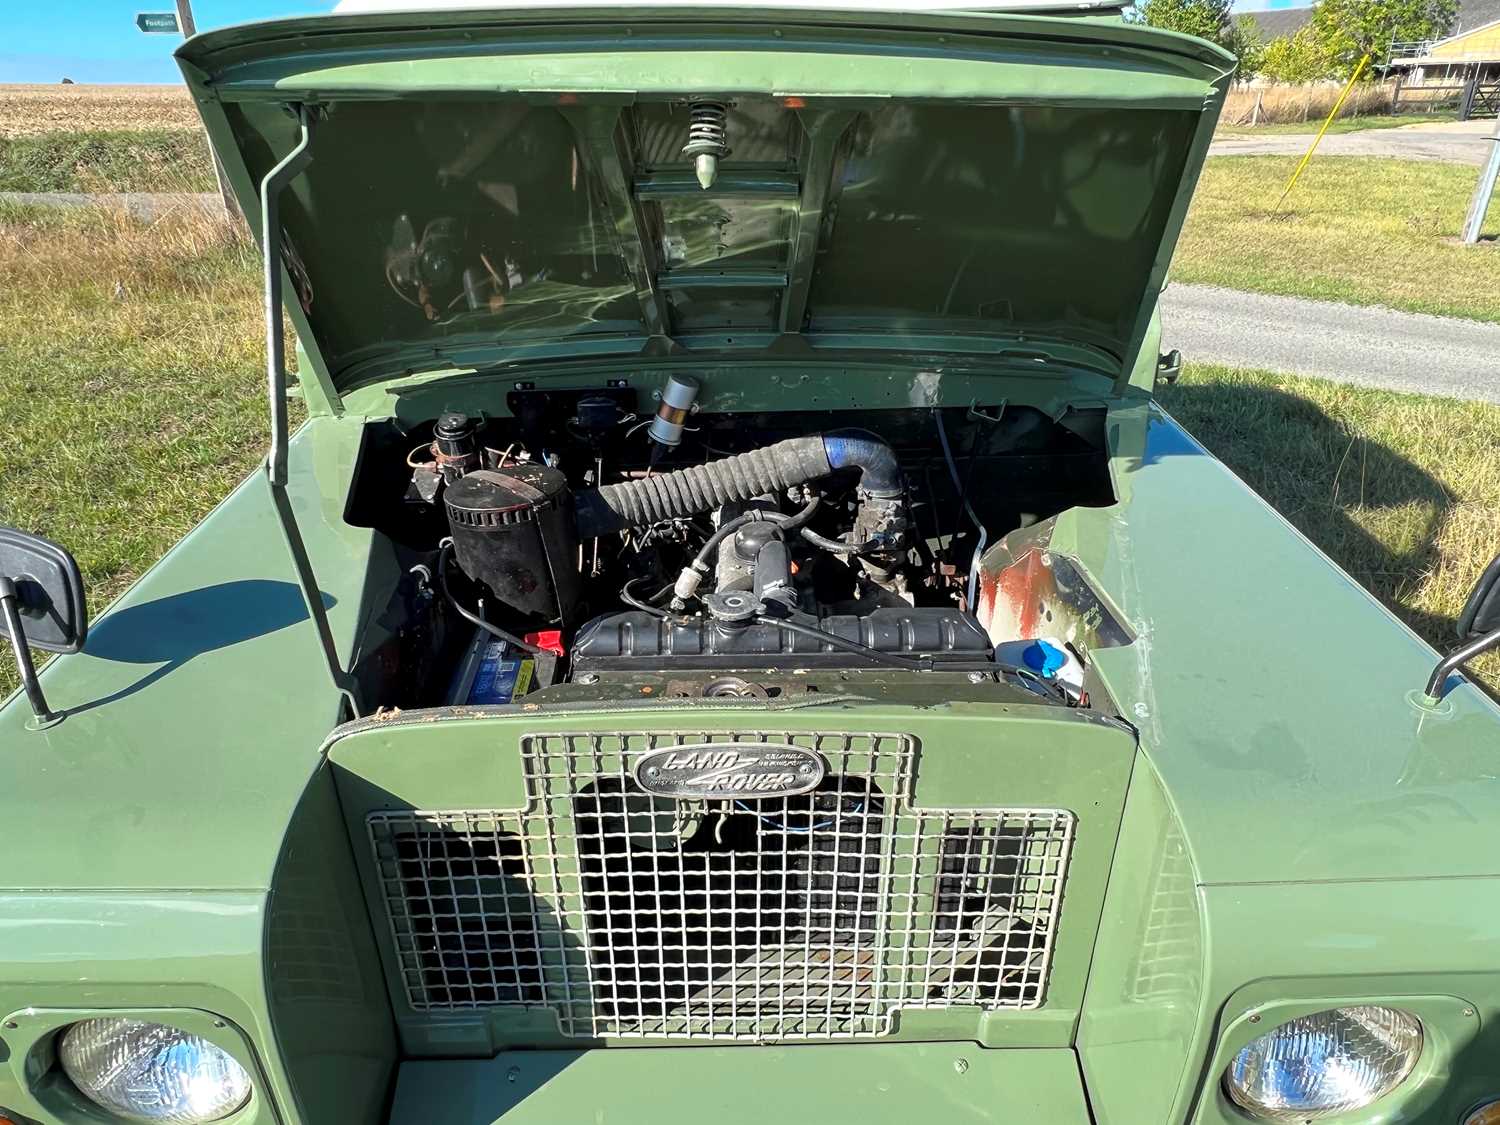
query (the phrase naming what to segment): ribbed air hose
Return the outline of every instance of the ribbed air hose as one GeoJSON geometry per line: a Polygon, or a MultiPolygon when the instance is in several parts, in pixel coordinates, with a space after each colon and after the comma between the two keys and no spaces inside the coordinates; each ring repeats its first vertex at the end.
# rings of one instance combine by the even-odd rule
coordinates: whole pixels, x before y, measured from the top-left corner
{"type": "Polygon", "coordinates": [[[576,502],[579,533],[584,540],[626,527],[639,526],[711,511],[728,502],[743,502],[768,493],[775,493],[829,474],[834,469],[821,434],[784,440],[769,446],[701,465],[611,485],[577,495],[576,502]]]}

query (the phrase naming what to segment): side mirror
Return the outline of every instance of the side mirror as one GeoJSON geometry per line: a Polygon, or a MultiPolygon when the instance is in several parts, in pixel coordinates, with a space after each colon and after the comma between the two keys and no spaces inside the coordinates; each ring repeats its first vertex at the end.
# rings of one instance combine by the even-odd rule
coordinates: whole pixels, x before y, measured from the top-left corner
{"type": "Polygon", "coordinates": [[[87,613],[81,574],[77,562],[64,548],[45,539],[9,528],[0,527],[0,631],[10,639],[25,691],[38,723],[48,724],[63,717],[48,708],[30,654],[31,647],[53,652],[76,652],[82,649],[87,630],[87,613]]]}
{"type": "Polygon", "coordinates": [[[1428,701],[1435,702],[1442,697],[1448,677],[1464,663],[1492,649],[1500,649],[1500,555],[1488,566],[1476,585],[1457,621],[1456,630],[1462,645],[1443,660],[1434,671],[1427,685],[1426,696],[1428,701]]]}
{"type": "Polygon", "coordinates": [[[1159,354],[1156,376],[1156,382],[1158,386],[1162,384],[1175,384],[1180,377],[1183,365],[1182,355],[1179,349],[1173,348],[1169,352],[1159,354]]]}
{"type": "Polygon", "coordinates": [[[1469,641],[1500,630],[1500,555],[1496,556],[1484,572],[1470,596],[1457,622],[1457,633],[1461,641],[1469,641]]]}

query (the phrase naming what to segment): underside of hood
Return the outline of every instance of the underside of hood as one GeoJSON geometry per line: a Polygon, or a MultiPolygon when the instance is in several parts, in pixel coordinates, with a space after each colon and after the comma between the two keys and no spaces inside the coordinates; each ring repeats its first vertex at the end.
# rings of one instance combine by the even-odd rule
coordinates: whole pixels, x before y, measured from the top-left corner
{"type": "Polygon", "coordinates": [[[702,354],[705,359],[886,353],[960,355],[1011,365],[1061,364],[1120,379],[1140,347],[1233,62],[1210,44],[1099,18],[803,9],[785,12],[679,7],[612,10],[587,8],[347,15],[229,28],[190,40],[178,55],[247,214],[259,214],[260,180],[307,135],[311,161],[281,195],[280,238],[289,308],[316,375],[334,393],[409,372],[588,356],[702,354]]]}

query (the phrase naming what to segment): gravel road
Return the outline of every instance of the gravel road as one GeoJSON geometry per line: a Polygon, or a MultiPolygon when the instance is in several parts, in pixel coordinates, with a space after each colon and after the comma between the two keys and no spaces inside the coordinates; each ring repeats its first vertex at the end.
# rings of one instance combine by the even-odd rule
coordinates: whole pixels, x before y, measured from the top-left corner
{"type": "MultiPolygon", "coordinates": [[[[1476,120],[1406,126],[1343,134],[1328,134],[1319,145],[1316,156],[1368,156],[1415,160],[1429,160],[1481,165],[1488,156],[1494,121],[1476,120]]],[[[1217,137],[1210,146],[1211,156],[1256,155],[1303,155],[1317,133],[1314,129],[1306,133],[1262,135],[1229,135],[1217,137]]]]}
{"type": "Polygon", "coordinates": [[[1207,286],[1172,284],[1162,293],[1163,348],[1180,348],[1184,359],[1315,376],[1353,384],[1500,403],[1500,325],[1376,308],[1249,293],[1207,286]]]}

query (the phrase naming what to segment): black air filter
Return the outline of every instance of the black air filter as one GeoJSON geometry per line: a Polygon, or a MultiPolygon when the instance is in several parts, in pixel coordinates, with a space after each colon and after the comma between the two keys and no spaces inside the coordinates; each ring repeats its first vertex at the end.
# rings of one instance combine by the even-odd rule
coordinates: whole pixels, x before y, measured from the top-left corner
{"type": "Polygon", "coordinates": [[[446,488],[445,504],[457,562],[465,574],[488,589],[494,597],[522,615],[551,622],[569,619],[578,597],[577,543],[570,493],[564,473],[543,465],[523,465],[510,468],[472,471],[446,488]]]}

